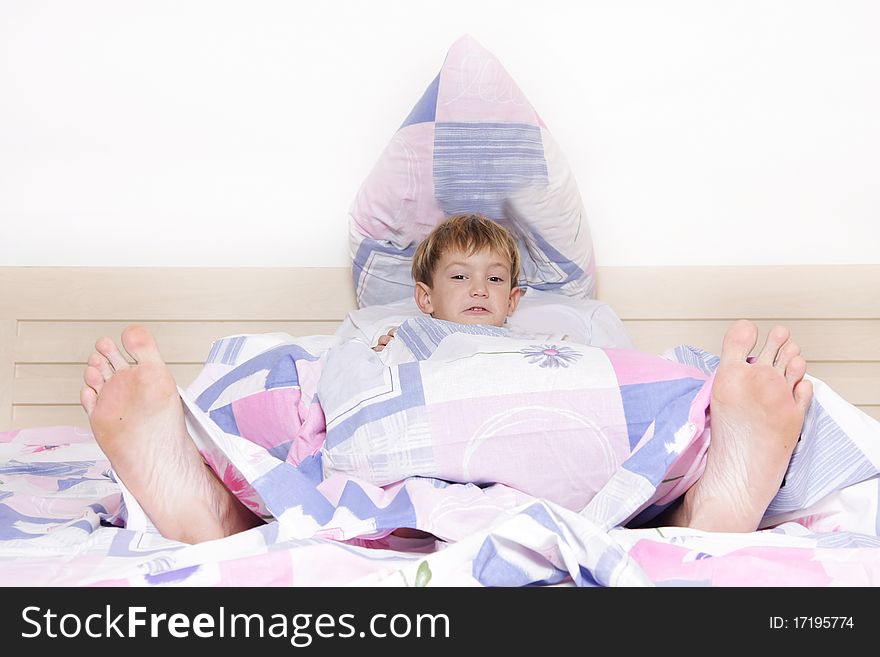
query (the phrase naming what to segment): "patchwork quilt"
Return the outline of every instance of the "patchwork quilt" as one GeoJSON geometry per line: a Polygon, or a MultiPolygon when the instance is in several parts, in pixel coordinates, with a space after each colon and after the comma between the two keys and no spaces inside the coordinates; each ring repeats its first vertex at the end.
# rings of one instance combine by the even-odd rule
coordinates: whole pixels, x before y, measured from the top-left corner
{"type": "Polygon", "coordinates": [[[119,481],[87,429],[48,427],[0,433],[0,583],[7,585],[366,585],[421,586],[880,585],[880,425],[813,378],[815,395],[782,488],[769,507],[760,531],[746,534],[715,533],[674,527],[641,528],[701,475],[712,434],[706,416],[717,357],[684,345],[659,356],[571,343],[553,344],[512,337],[503,329],[472,327],[420,317],[403,323],[386,352],[376,353],[364,342],[331,336],[292,337],[282,334],[232,336],[215,343],[203,371],[181,394],[191,435],[208,463],[235,495],[268,522],[247,532],[192,547],[161,537],[119,481]],[[401,526],[424,531],[428,538],[405,538],[390,533],[401,526]]]}

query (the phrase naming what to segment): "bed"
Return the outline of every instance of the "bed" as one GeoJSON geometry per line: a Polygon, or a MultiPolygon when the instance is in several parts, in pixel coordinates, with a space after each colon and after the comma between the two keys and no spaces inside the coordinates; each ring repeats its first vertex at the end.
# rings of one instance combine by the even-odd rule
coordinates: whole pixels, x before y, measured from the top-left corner
{"type": "Polygon", "coordinates": [[[349,214],[351,267],[270,269],[80,268],[0,268],[0,582],[7,585],[253,586],[356,585],[423,586],[880,585],[880,314],[880,266],[692,267],[597,267],[586,216],[573,175],[543,122],[492,54],[467,36],[457,42],[356,195],[349,214]],[[90,433],[77,399],[84,365],[99,335],[117,336],[133,321],[151,328],[180,388],[193,439],[218,478],[267,523],[220,540],[188,545],[161,537],[118,480],[90,433]],[[709,442],[705,413],[722,335],[733,319],[755,319],[764,335],[776,322],[788,325],[802,346],[817,393],[782,487],[765,514],[762,530],[739,535],[646,525],[700,476],[709,442]],[[526,294],[511,322],[528,315],[553,325],[545,337],[516,337],[503,328],[472,330],[412,315],[404,319],[389,351],[408,349],[413,359],[393,365],[371,350],[376,334],[342,337],[370,311],[394,307],[411,295],[410,260],[416,243],[446,215],[476,211],[507,225],[519,241],[526,294]],[[573,319],[575,340],[557,341],[556,321],[573,319]],[[391,533],[399,527],[428,532],[421,539],[391,533]]]}
{"type": "MultiPolygon", "coordinates": [[[[408,540],[285,536],[267,527],[195,547],[167,541],[153,532],[112,526],[122,498],[78,404],[79,377],[96,336],[116,335],[131,321],[152,327],[176,377],[183,385],[197,376],[214,340],[235,334],[284,332],[296,336],[333,333],[355,305],[349,269],[235,270],[0,268],[3,391],[2,488],[0,539],[0,581],[7,585],[181,585],[466,585],[585,584],[590,545],[596,541],[626,557],[602,585],[833,585],[875,585],[880,583],[880,542],[863,520],[877,522],[877,478],[868,478],[774,528],[749,535],[714,534],[675,528],[597,530],[577,514],[548,501],[524,497],[502,502],[493,520],[463,534],[440,549],[408,540]],[[847,515],[858,499],[869,504],[859,521],[847,515]],[[495,560],[518,568],[498,568],[495,560]],[[847,530],[848,519],[861,531],[847,530]]],[[[789,325],[800,339],[812,370],[868,416],[877,417],[880,406],[878,322],[880,266],[818,266],[814,267],[600,268],[597,273],[599,297],[616,309],[637,348],[655,354],[683,341],[715,353],[725,326],[736,317],[754,318],[764,331],[777,321],[789,325]]]]}

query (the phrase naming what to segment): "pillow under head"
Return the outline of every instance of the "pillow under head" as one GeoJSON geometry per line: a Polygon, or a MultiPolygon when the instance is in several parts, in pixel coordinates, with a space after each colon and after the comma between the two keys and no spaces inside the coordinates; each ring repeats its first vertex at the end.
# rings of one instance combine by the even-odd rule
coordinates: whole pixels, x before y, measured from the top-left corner
{"type": "MultiPolygon", "coordinates": [[[[564,340],[599,347],[621,349],[634,349],[632,343],[622,322],[608,304],[594,299],[575,298],[531,289],[522,298],[517,309],[505,325],[512,337],[531,337],[548,340],[564,340]]],[[[425,317],[411,296],[388,304],[373,305],[350,311],[335,334],[344,339],[359,339],[374,347],[381,336],[410,318],[425,317]]]]}
{"type": "Polygon", "coordinates": [[[522,258],[521,286],[583,298],[594,296],[594,265],[592,241],[576,182],[555,141],[528,100],[495,57],[468,35],[452,45],[438,74],[394,135],[358,192],[350,211],[350,242],[353,278],[359,307],[389,303],[412,295],[411,259],[419,242],[445,217],[462,212],[483,214],[512,230],[519,244],[522,258]]]}

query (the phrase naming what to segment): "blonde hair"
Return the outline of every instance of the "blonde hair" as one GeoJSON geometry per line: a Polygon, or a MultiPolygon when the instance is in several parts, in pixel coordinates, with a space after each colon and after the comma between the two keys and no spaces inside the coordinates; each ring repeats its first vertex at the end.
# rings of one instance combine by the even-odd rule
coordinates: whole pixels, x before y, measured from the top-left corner
{"type": "Polygon", "coordinates": [[[455,250],[471,255],[486,249],[509,260],[510,266],[511,289],[517,287],[520,270],[520,254],[515,240],[507,229],[483,215],[471,213],[453,215],[437,225],[418,246],[412,260],[412,273],[414,281],[433,287],[433,273],[440,260],[448,251],[455,250]]]}

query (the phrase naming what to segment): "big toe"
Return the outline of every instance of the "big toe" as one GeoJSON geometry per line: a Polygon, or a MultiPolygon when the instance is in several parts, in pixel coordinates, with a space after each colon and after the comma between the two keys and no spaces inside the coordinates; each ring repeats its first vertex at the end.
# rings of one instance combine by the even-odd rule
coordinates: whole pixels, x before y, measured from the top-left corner
{"type": "Polygon", "coordinates": [[[126,328],[122,335],[122,342],[126,350],[134,359],[137,363],[156,362],[163,362],[156,342],[152,334],[144,327],[137,325],[133,325],[126,328]]]}
{"type": "Polygon", "coordinates": [[[721,357],[721,361],[745,361],[757,343],[758,330],[757,326],[753,322],[746,320],[738,320],[727,331],[723,339],[721,357]]]}

